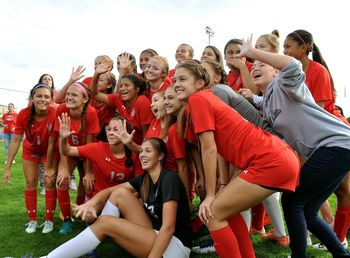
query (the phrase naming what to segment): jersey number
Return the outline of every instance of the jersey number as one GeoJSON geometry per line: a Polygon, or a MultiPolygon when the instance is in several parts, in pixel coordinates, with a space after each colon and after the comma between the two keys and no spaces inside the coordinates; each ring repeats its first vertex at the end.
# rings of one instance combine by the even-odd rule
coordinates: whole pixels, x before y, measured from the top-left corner
{"type": "Polygon", "coordinates": [[[72,142],[75,146],[77,146],[79,145],[79,139],[77,135],[73,135],[71,136],[72,142]]]}
{"type": "Polygon", "coordinates": [[[109,181],[109,182],[113,182],[116,177],[118,181],[124,181],[125,177],[124,173],[117,173],[114,171],[112,171],[111,174],[109,181]]]}

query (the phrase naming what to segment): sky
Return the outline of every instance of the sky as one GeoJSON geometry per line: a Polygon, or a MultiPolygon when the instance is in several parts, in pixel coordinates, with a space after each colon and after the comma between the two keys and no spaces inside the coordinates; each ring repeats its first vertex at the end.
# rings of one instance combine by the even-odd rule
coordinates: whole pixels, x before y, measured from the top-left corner
{"type": "MultiPolygon", "coordinates": [[[[132,53],[138,59],[140,52],[147,48],[153,48],[161,55],[167,57],[171,69],[175,66],[175,50],[180,43],[187,43],[193,46],[195,58],[199,59],[204,48],[208,43],[208,36],[205,32],[205,26],[211,27],[215,33],[210,42],[222,51],[226,42],[232,38],[247,38],[252,32],[254,41],[260,35],[278,28],[282,45],[287,34],[297,29],[305,29],[313,34],[315,43],[319,48],[333,75],[337,92],[337,104],[343,107],[346,116],[350,116],[350,85],[347,74],[349,69],[348,62],[350,56],[347,45],[350,40],[350,35],[347,31],[347,27],[350,23],[350,16],[346,5],[347,1],[336,0],[332,2],[321,0],[295,0],[291,1],[277,0],[260,1],[256,0],[149,0],[145,1],[133,0],[45,0],[26,1],[14,0],[0,0],[0,71],[0,104],[6,105],[10,102],[14,103],[18,111],[26,106],[30,89],[36,84],[43,73],[50,73],[54,78],[55,88],[61,88],[69,78],[72,68],[83,64],[86,68],[85,76],[92,76],[94,58],[99,55],[108,55],[115,61],[118,54],[125,51],[132,53]]],[[[113,72],[117,75],[116,67],[113,72]]]]}

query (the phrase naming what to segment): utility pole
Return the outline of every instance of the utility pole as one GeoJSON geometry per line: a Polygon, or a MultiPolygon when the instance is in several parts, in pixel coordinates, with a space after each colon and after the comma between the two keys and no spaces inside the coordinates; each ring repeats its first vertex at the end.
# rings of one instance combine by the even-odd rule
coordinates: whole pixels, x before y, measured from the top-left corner
{"type": "Polygon", "coordinates": [[[209,45],[210,45],[210,41],[211,37],[215,36],[214,35],[214,31],[208,26],[205,27],[206,33],[208,36],[209,45]]]}

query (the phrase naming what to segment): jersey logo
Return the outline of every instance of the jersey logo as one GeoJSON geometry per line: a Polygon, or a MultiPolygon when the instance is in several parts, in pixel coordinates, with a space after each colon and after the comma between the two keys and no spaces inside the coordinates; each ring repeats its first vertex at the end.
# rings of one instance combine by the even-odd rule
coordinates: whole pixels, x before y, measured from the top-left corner
{"type": "Polygon", "coordinates": [[[247,174],[248,172],[248,170],[246,170],[242,171],[243,174],[247,174]]]}
{"type": "Polygon", "coordinates": [[[135,109],[132,109],[131,114],[132,117],[134,117],[136,113],[135,109]]]}
{"type": "Polygon", "coordinates": [[[52,127],[52,124],[50,123],[51,124],[47,124],[47,127],[48,131],[51,131],[52,127]]]}
{"type": "Polygon", "coordinates": [[[110,158],[106,157],[105,156],[105,161],[111,162],[110,161],[112,160],[110,158]]]}

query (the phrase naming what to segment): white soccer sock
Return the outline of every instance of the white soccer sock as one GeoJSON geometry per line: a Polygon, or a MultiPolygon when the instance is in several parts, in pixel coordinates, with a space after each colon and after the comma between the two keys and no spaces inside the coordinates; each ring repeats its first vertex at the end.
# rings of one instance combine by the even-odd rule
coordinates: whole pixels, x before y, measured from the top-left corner
{"type": "Polygon", "coordinates": [[[117,206],[114,205],[111,201],[107,200],[107,201],[100,215],[100,216],[104,215],[108,215],[118,217],[120,217],[120,212],[117,206]]]}
{"type": "Polygon", "coordinates": [[[240,212],[240,213],[244,220],[247,226],[248,230],[249,231],[250,231],[251,223],[252,218],[251,211],[249,208],[248,210],[240,212]]]}
{"type": "Polygon", "coordinates": [[[263,201],[264,206],[269,216],[274,227],[274,232],[277,237],[281,237],[286,236],[286,233],[283,221],[283,219],[280,204],[279,202],[280,194],[281,193],[277,192],[271,195],[263,201]]]}
{"type": "Polygon", "coordinates": [[[72,239],[66,242],[52,251],[47,255],[47,258],[74,258],[79,257],[93,250],[99,245],[101,241],[97,238],[93,231],[88,227],[78,235],[72,239]]]}

